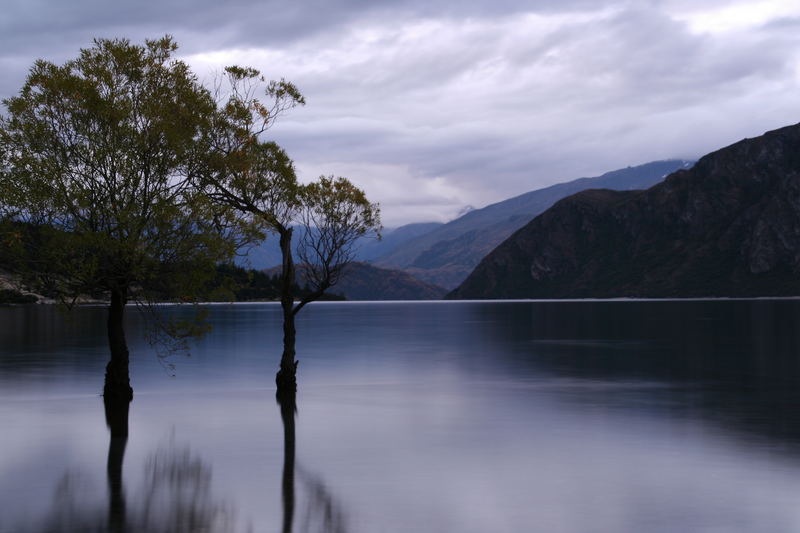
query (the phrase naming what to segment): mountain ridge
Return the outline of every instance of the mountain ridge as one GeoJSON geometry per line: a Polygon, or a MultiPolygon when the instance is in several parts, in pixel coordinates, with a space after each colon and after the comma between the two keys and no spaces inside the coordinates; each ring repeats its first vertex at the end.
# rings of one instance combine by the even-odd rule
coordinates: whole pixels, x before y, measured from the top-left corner
{"type": "Polygon", "coordinates": [[[774,130],[752,139],[745,139],[702,157],[692,168],[679,170],[646,191],[625,192],[591,189],[563,199],[516,232],[482,260],[466,280],[447,296],[451,298],[533,298],[779,296],[800,294],[800,192],[800,124],[774,130]]]}
{"type": "MultiPolygon", "coordinates": [[[[349,300],[434,300],[441,299],[447,293],[446,289],[419,280],[404,271],[381,268],[364,262],[352,262],[346,266],[337,284],[330,288],[327,292],[333,295],[342,295],[349,300]]],[[[302,264],[296,264],[298,284],[304,284],[303,272],[304,268],[302,264]]],[[[269,275],[279,275],[282,267],[278,266],[262,270],[269,275]]]]}
{"type": "MultiPolygon", "coordinates": [[[[421,222],[408,224],[383,230],[381,240],[374,237],[363,237],[357,241],[354,251],[356,261],[369,261],[384,254],[408,240],[430,231],[444,223],[438,222],[421,222]]],[[[246,268],[265,269],[281,264],[282,260],[278,240],[275,236],[269,234],[264,241],[248,249],[236,258],[236,264],[246,268]]],[[[296,257],[299,244],[299,235],[303,228],[303,226],[295,227],[295,236],[293,248],[296,257]]]]}
{"type": "Polygon", "coordinates": [[[648,163],[608,172],[596,177],[581,178],[538,189],[474,210],[427,233],[408,240],[374,261],[377,266],[403,269],[418,278],[451,289],[465,279],[483,257],[514,232],[560,199],[575,192],[597,186],[620,189],[645,188],[659,181],[678,168],[684,168],[691,165],[691,160],[671,159],[648,163]]]}

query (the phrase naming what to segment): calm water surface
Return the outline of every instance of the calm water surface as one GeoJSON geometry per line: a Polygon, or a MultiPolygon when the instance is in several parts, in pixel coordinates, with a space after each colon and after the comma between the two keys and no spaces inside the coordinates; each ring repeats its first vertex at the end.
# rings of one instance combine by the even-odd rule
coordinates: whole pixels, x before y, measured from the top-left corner
{"type": "MultiPolygon", "coordinates": [[[[142,336],[145,324],[132,307],[128,323],[135,397],[130,409],[130,437],[121,445],[110,440],[100,394],[107,355],[104,308],[81,308],[68,315],[50,307],[0,307],[0,533],[75,531],[515,532],[580,533],[603,532],[800,532],[800,300],[761,301],[320,303],[303,310],[298,324],[299,390],[294,418],[276,403],[273,382],[280,352],[280,312],[276,304],[209,306],[213,332],[192,346],[191,356],[173,355],[163,361],[142,336]]],[[[186,308],[166,308],[167,313],[188,313],[186,308]]]]}

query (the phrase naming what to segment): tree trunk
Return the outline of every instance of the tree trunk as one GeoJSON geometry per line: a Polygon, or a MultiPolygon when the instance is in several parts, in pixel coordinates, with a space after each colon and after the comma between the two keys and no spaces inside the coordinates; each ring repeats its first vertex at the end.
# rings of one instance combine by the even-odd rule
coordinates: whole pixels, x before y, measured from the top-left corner
{"type": "Polygon", "coordinates": [[[110,302],[107,327],[111,357],[106,369],[104,392],[104,397],[111,402],[121,402],[126,403],[132,401],[133,391],[130,385],[129,372],[129,355],[124,330],[124,313],[127,300],[127,289],[112,289],[110,302]]]}
{"type": "Polygon", "coordinates": [[[295,359],[295,353],[296,331],[294,321],[294,299],[293,288],[295,274],[291,248],[292,232],[291,228],[280,230],[280,245],[282,257],[281,292],[281,304],[283,315],[283,329],[284,333],[283,344],[283,351],[279,370],[276,376],[276,383],[279,394],[288,391],[296,391],[296,369],[298,363],[295,359]]]}
{"type": "Polygon", "coordinates": [[[283,343],[283,350],[280,367],[276,377],[276,382],[279,392],[286,391],[296,392],[296,371],[298,363],[295,359],[296,350],[295,352],[296,332],[294,318],[291,307],[288,312],[284,309],[283,324],[283,330],[284,334],[283,343]]]}

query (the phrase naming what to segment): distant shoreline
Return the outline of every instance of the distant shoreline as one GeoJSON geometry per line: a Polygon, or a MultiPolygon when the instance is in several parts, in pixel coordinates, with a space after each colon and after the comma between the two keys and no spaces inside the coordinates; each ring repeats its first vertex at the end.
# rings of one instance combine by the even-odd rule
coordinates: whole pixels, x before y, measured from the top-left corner
{"type": "MultiPolygon", "coordinates": [[[[635,303],[650,302],[654,303],[685,302],[764,301],[789,301],[800,300],[800,296],[768,296],[764,297],[693,297],[681,298],[677,297],[669,298],[595,298],[573,299],[483,299],[461,300],[356,300],[322,301],[314,302],[315,305],[370,304],[419,304],[506,303],[512,304],[525,303],[635,303]]],[[[162,307],[201,305],[206,306],[281,304],[276,300],[262,300],[258,301],[218,302],[205,301],[190,303],[168,302],[158,302],[151,304],[162,307]]],[[[33,303],[4,303],[0,306],[11,307],[16,307],[42,305],[58,305],[60,302],[49,299],[33,303]]],[[[95,307],[106,306],[110,302],[102,301],[76,302],[75,307],[95,307]]],[[[127,306],[135,306],[137,303],[128,303],[127,306]]]]}

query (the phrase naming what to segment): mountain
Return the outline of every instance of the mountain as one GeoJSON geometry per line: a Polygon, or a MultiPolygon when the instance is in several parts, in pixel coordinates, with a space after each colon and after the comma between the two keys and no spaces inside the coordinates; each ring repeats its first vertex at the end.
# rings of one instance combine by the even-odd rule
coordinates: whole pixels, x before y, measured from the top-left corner
{"type": "MultiPolygon", "coordinates": [[[[355,261],[370,261],[380,256],[390,253],[397,247],[412,239],[438,228],[443,223],[437,222],[429,222],[427,223],[414,223],[394,228],[387,228],[382,231],[382,238],[367,237],[359,239],[356,244],[355,261]]],[[[261,243],[248,250],[236,260],[236,264],[243,267],[259,269],[269,268],[281,263],[281,255],[277,238],[270,235],[261,243]]],[[[296,249],[302,227],[295,228],[294,244],[295,248],[295,257],[297,257],[296,249]]]]}
{"type": "Polygon", "coordinates": [[[425,300],[442,299],[447,292],[444,288],[418,280],[404,271],[380,268],[363,262],[356,262],[351,264],[338,284],[333,288],[332,292],[342,294],[349,300],[425,300]]]}
{"type": "Polygon", "coordinates": [[[462,285],[450,294],[450,298],[532,298],[774,296],[800,295],[800,124],[769,132],[758,138],[744,140],[701,158],[691,169],[680,170],[646,191],[588,190],[563,199],[514,234],[483,259],[462,285]]]}
{"type": "MultiPolygon", "coordinates": [[[[338,283],[327,292],[343,295],[349,300],[427,300],[440,299],[448,292],[443,288],[421,281],[402,271],[381,268],[362,262],[352,262],[346,269],[338,283]]],[[[280,273],[280,267],[275,267],[264,271],[269,275],[273,276],[280,273]]],[[[302,264],[297,266],[299,282],[302,286],[302,264]]]]}
{"type": "Polygon", "coordinates": [[[431,232],[443,225],[441,222],[426,222],[424,223],[414,223],[405,225],[395,228],[387,228],[382,231],[381,239],[367,238],[362,239],[358,242],[357,261],[371,261],[390,253],[400,246],[411,240],[431,232]]]}
{"type": "Polygon", "coordinates": [[[451,289],[461,283],[478,264],[483,257],[509,236],[560,199],[582,190],[593,188],[604,188],[620,190],[644,189],[662,180],[665,176],[678,169],[690,167],[692,162],[681,160],[668,160],[655,162],[614,171],[592,178],[583,178],[533,191],[480,209],[471,210],[461,217],[398,245],[392,250],[374,260],[375,265],[402,269],[423,280],[451,289]]]}

